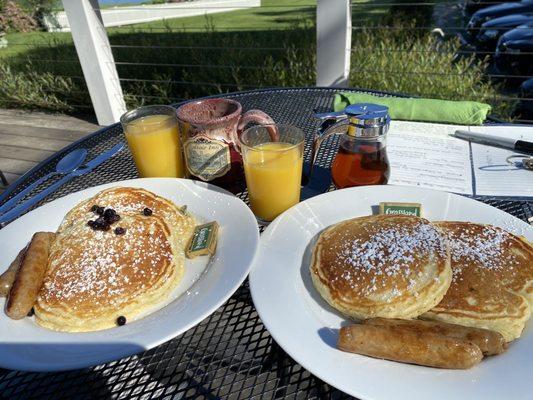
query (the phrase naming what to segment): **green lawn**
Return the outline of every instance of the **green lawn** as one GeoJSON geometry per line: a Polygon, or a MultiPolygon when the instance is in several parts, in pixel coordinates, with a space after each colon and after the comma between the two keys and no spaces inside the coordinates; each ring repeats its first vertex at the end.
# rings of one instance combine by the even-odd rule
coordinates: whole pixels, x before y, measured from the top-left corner
{"type": "MultiPolygon", "coordinates": [[[[316,3],[309,0],[262,0],[262,7],[191,17],[179,18],[125,26],[108,28],[108,35],[113,44],[113,36],[131,32],[133,29],[137,32],[159,32],[172,30],[188,32],[204,31],[207,25],[217,30],[224,31],[283,30],[303,21],[314,22],[316,3]]],[[[33,32],[29,33],[11,33],[6,35],[9,45],[5,48],[0,50],[0,57],[7,57],[24,54],[32,47],[53,44],[72,44],[72,38],[69,32],[33,32]]]]}
{"type": "MultiPolygon", "coordinates": [[[[208,18],[217,29],[223,30],[240,31],[274,29],[285,29],[303,20],[314,20],[315,16],[316,2],[308,0],[262,0],[262,7],[258,7],[222,13],[208,14],[208,18]]],[[[142,24],[132,25],[135,29],[165,29],[168,27],[175,29],[198,30],[204,30],[206,25],[206,16],[197,16],[195,17],[177,18],[164,21],[156,21],[142,24]]],[[[127,31],[130,27],[123,27],[121,28],[110,28],[110,33],[127,31]]]]}
{"type": "MultiPolygon", "coordinates": [[[[316,12],[316,1],[304,0],[262,0],[262,6],[254,8],[200,16],[172,19],[118,27],[108,28],[108,34],[113,44],[113,36],[131,32],[133,30],[147,32],[177,31],[184,32],[202,32],[208,26],[218,31],[231,32],[262,30],[285,30],[297,24],[307,23],[314,24],[316,12]]],[[[30,33],[11,33],[6,36],[9,43],[8,47],[0,50],[0,57],[8,57],[25,53],[32,47],[57,43],[62,44],[72,44],[72,38],[69,32],[32,32],[30,33]]],[[[384,7],[353,7],[353,26],[370,24],[385,15],[390,7],[385,5],[384,7]]],[[[380,0],[359,0],[359,3],[383,2],[380,0]]]]}

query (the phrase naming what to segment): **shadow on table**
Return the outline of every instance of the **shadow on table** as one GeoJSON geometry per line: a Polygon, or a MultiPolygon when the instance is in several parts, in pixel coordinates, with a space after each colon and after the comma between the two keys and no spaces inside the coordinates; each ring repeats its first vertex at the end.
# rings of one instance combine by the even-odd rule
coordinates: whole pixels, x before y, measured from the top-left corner
{"type": "Polygon", "coordinates": [[[478,167],[479,170],[486,171],[513,171],[522,169],[510,164],[499,164],[497,165],[490,165],[482,166],[478,167]]]}
{"type": "Polygon", "coordinates": [[[290,368],[286,354],[273,340],[265,329],[252,304],[247,282],[245,282],[227,302],[203,321],[181,335],[158,347],[150,350],[139,356],[139,362],[154,381],[166,388],[165,392],[177,398],[185,397],[190,398],[219,399],[232,398],[251,398],[260,397],[262,393],[269,393],[289,384],[290,368]]]}
{"type": "MultiPolygon", "coordinates": [[[[14,344],[0,343],[1,365],[5,367],[16,368],[21,370],[0,368],[0,393],[7,398],[29,398],[43,392],[61,394],[62,397],[89,395],[99,398],[110,398],[112,394],[111,389],[114,387],[108,384],[117,372],[108,364],[92,368],[86,368],[87,366],[120,359],[126,356],[142,352],[144,348],[135,344],[127,343],[108,344],[104,343],[45,343],[32,342],[14,344]],[[93,360],[97,357],[96,364],[93,360]]],[[[119,360],[110,364],[119,364],[119,360]]]]}
{"type": "Polygon", "coordinates": [[[315,166],[311,177],[309,177],[311,169],[310,163],[305,162],[303,169],[304,173],[302,179],[301,202],[307,199],[326,192],[329,188],[331,184],[331,175],[329,169],[324,168],[319,166],[315,166]]]}
{"type": "MultiPolygon", "coordinates": [[[[314,301],[322,308],[327,311],[338,315],[345,319],[339,312],[328,304],[322,297],[314,286],[311,276],[310,268],[313,250],[320,235],[327,227],[325,227],[310,240],[304,252],[300,269],[300,274],[305,287],[314,301]]],[[[337,342],[339,334],[339,329],[327,327],[323,327],[318,330],[317,333],[323,342],[331,348],[337,349],[337,342]]],[[[340,326],[346,326],[352,324],[353,322],[346,320],[341,322],[340,326]]]]}

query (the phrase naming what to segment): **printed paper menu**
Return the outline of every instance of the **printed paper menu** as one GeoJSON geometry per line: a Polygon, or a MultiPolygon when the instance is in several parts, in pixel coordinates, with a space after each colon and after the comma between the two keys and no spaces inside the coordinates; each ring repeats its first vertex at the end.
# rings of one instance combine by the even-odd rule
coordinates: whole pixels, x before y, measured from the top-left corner
{"type": "Polygon", "coordinates": [[[473,194],[472,171],[470,157],[470,147],[468,142],[446,135],[455,131],[455,127],[447,125],[405,123],[400,121],[393,121],[388,136],[387,151],[391,167],[391,176],[388,183],[400,185],[415,186],[464,194],[473,194]],[[419,125],[426,125],[425,129],[419,125]]]}
{"type": "Polygon", "coordinates": [[[517,153],[513,151],[474,143],[450,136],[458,129],[502,135],[533,141],[533,128],[514,126],[473,127],[393,121],[388,136],[387,150],[391,166],[391,176],[388,183],[402,185],[415,186],[464,194],[503,196],[533,196],[533,172],[508,164],[505,158],[517,153]]]}

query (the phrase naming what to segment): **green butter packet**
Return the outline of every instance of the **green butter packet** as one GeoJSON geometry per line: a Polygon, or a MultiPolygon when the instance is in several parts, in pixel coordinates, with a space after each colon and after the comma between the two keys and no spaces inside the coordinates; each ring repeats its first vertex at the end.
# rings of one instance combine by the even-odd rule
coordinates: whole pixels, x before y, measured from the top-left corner
{"type": "Polygon", "coordinates": [[[422,216],[422,205],[418,203],[410,203],[388,202],[380,202],[379,208],[380,214],[391,215],[408,215],[420,217],[422,216]]]}
{"type": "Polygon", "coordinates": [[[192,258],[203,255],[212,254],[216,251],[217,238],[219,225],[216,221],[208,223],[196,227],[185,252],[187,258],[192,258]]]}

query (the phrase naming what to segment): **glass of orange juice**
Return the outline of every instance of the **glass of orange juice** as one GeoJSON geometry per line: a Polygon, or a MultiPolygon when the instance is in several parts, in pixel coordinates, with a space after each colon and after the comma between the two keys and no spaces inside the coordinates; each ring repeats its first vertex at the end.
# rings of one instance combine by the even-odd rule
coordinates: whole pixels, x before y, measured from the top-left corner
{"type": "Polygon", "coordinates": [[[175,177],[180,178],[185,177],[185,173],[176,112],[172,106],[155,105],[141,107],[126,113],[120,119],[129,147],[140,176],[145,177],[175,177]]]}
{"type": "Polygon", "coordinates": [[[304,140],[304,133],[299,128],[288,125],[278,124],[274,125],[260,125],[249,128],[240,136],[240,146],[243,157],[245,176],[252,210],[261,224],[270,222],[283,212],[299,202],[300,196],[303,162],[304,140]],[[277,132],[278,140],[274,141],[271,134],[273,127],[277,132]]]}

